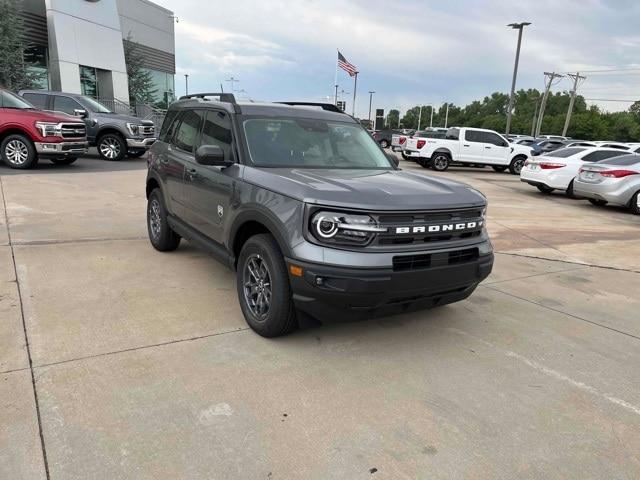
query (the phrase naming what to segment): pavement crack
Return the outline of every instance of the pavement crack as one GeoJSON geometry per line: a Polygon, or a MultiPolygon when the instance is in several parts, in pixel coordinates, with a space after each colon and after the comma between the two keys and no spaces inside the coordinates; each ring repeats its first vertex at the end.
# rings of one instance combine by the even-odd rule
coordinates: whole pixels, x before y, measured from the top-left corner
{"type": "Polygon", "coordinates": [[[569,272],[573,271],[582,270],[590,268],[590,266],[583,266],[552,271],[528,275],[520,277],[509,278],[509,279],[492,282],[483,282],[483,285],[498,285],[504,283],[538,277],[543,276],[556,274],[569,272]]]}
{"type": "Polygon", "coordinates": [[[528,255],[516,253],[494,251],[494,254],[524,258],[543,260],[552,262],[556,262],[577,265],[587,267],[632,273],[639,274],[640,270],[626,269],[618,267],[607,266],[578,261],[564,260],[532,255],[528,255]]]}
{"type": "Polygon", "coordinates": [[[43,430],[39,399],[36,385],[36,381],[27,326],[24,313],[24,306],[21,287],[18,275],[18,270],[16,264],[14,246],[12,241],[3,182],[2,176],[0,176],[0,195],[2,198],[8,241],[11,253],[11,257],[17,288],[18,298],[20,306],[20,313],[28,360],[35,405],[41,448],[46,479],[50,480],[50,474],[45,440],[43,430]]]}

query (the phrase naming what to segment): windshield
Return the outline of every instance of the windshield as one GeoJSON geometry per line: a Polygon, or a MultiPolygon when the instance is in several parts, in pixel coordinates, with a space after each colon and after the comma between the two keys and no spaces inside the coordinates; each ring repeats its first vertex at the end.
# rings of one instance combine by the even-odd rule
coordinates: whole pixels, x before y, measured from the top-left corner
{"type": "Polygon", "coordinates": [[[30,103],[17,95],[7,91],[2,91],[0,94],[1,98],[0,104],[3,108],[26,109],[34,109],[35,107],[30,103]]]}
{"type": "Polygon", "coordinates": [[[108,108],[99,102],[89,97],[82,97],[78,99],[83,106],[89,110],[94,113],[113,113],[108,108]]]}
{"type": "Polygon", "coordinates": [[[360,125],[314,119],[283,119],[255,118],[244,121],[244,129],[252,162],[257,166],[266,167],[333,168],[346,169],[393,169],[391,162],[368,133],[360,125]]]}

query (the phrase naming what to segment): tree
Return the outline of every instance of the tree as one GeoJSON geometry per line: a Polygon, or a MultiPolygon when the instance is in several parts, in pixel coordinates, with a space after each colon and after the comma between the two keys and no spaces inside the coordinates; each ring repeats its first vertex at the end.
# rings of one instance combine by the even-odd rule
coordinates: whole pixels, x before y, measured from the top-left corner
{"type": "Polygon", "coordinates": [[[388,112],[387,119],[387,125],[385,125],[389,128],[397,128],[400,114],[399,110],[393,109],[392,109],[388,112]]]}
{"type": "Polygon", "coordinates": [[[24,30],[24,22],[19,12],[17,0],[0,0],[0,86],[16,91],[23,89],[35,88],[43,74],[29,70],[24,58],[27,47],[23,34],[24,30]]]}
{"type": "Polygon", "coordinates": [[[133,41],[130,32],[126,40],[123,41],[124,53],[129,85],[129,100],[132,105],[136,103],[146,103],[151,104],[155,102],[157,93],[151,72],[144,68],[145,60],[144,56],[141,51],[139,44],[133,41]]]}
{"type": "Polygon", "coordinates": [[[636,120],[640,121],[640,100],[635,102],[630,106],[629,111],[632,115],[633,114],[636,119],[636,120]]]}

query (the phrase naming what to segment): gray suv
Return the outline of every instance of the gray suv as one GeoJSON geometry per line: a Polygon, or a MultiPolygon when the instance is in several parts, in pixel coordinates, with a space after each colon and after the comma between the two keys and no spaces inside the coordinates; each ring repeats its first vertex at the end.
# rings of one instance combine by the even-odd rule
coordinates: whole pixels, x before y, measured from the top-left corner
{"type": "Polygon", "coordinates": [[[267,338],[292,332],[301,318],[328,319],[358,319],[444,305],[467,298],[490,273],[493,265],[492,247],[485,227],[486,199],[481,193],[461,183],[400,170],[356,120],[329,104],[291,103],[237,103],[232,94],[201,94],[185,96],[171,105],[157,141],[149,152],[146,186],[148,232],[151,244],[159,251],[176,250],[182,238],[206,250],[236,272],[236,286],[240,305],[249,327],[267,338]]]}
{"type": "Polygon", "coordinates": [[[105,160],[118,161],[127,156],[134,158],[142,156],[156,140],[155,130],[153,122],[146,120],[142,120],[134,116],[115,113],[93,98],[78,94],[37,90],[23,90],[18,93],[39,109],[65,113],[83,118],[87,128],[87,137],[90,146],[95,146],[100,156],[105,160]]]}

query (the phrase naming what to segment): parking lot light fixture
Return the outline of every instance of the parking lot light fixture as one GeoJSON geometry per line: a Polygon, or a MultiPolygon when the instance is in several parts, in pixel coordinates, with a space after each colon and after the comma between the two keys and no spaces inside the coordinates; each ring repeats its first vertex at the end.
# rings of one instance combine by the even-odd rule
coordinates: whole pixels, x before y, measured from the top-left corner
{"type": "Polygon", "coordinates": [[[511,89],[510,94],[508,107],[507,112],[507,121],[506,125],[505,134],[509,135],[510,130],[514,100],[516,82],[519,60],[521,45],[523,29],[526,26],[531,25],[531,22],[523,22],[519,23],[512,23],[507,26],[518,30],[518,38],[514,66],[511,89]]]}

